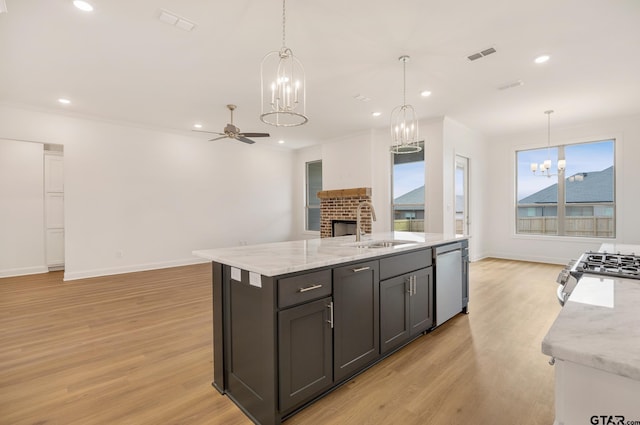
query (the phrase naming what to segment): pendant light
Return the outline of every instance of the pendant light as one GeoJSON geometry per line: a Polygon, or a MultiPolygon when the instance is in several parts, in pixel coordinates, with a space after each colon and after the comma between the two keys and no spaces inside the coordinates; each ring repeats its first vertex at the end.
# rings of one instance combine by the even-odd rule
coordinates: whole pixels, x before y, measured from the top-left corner
{"type": "Polygon", "coordinates": [[[403,64],[403,104],[394,108],[391,114],[391,123],[390,127],[392,140],[391,152],[395,154],[406,154],[419,152],[423,148],[419,145],[418,136],[418,122],[414,108],[406,103],[406,63],[411,59],[406,54],[398,58],[403,64]]]}
{"type": "Polygon", "coordinates": [[[535,163],[530,163],[530,168],[534,175],[548,177],[557,176],[561,175],[564,171],[566,167],[566,160],[562,159],[558,160],[557,167],[558,172],[553,174],[550,172],[551,166],[551,161],[549,153],[550,149],[550,115],[555,111],[551,110],[544,111],[548,118],[548,132],[547,136],[548,141],[547,146],[547,159],[543,162],[539,164],[535,163]]]}
{"type": "Polygon", "coordinates": [[[279,51],[272,51],[265,56],[261,63],[261,113],[260,118],[264,123],[279,127],[291,127],[305,124],[308,120],[306,113],[306,94],[305,73],[302,64],[285,43],[286,13],[285,0],[282,2],[282,45],[279,51]]]}

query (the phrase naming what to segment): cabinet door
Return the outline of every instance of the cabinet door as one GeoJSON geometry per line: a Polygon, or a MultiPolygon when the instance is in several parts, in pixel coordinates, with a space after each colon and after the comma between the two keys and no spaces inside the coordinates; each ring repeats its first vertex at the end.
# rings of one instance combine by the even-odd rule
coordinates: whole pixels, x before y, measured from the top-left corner
{"type": "Polygon", "coordinates": [[[384,353],[404,343],[410,336],[409,309],[410,308],[411,274],[391,278],[380,282],[380,317],[381,351],[384,353]]]}
{"type": "Polygon", "coordinates": [[[341,267],[333,269],[334,310],[334,380],[337,382],[348,377],[379,357],[379,276],[378,260],[341,267]]]}
{"type": "Polygon", "coordinates": [[[332,382],[332,355],[331,296],[279,312],[279,365],[280,411],[283,412],[300,404],[331,386],[332,382]]]}
{"type": "Polygon", "coordinates": [[[433,311],[433,269],[429,267],[413,273],[413,290],[409,298],[410,302],[410,334],[413,335],[424,331],[432,327],[434,322],[433,311]]]}

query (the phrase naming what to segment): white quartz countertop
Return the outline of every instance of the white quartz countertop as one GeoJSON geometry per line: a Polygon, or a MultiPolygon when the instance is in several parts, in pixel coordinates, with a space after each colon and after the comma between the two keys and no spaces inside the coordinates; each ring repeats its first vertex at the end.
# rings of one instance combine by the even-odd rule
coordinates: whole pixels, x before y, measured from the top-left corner
{"type": "Polygon", "coordinates": [[[268,276],[274,276],[365,259],[465,240],[466,236],[425,233],[401,232],[387,232],[370,234],[363,236],[360,245],[378,241],[389,241],[406,242],[391,247],[371,248],[356,246],[355,236],[347,236],[328,238],[291,241],[224,248],[197,250],[193,251],[194,255],[224,264],[268,276]]]}
{"type": "Polygon", "coordinates": [[[616,278],[584,274],[577,284],[542,343],[542,353],[559,359],[569,361],[640,381],[640,280],[623,278],[616,278]]]}

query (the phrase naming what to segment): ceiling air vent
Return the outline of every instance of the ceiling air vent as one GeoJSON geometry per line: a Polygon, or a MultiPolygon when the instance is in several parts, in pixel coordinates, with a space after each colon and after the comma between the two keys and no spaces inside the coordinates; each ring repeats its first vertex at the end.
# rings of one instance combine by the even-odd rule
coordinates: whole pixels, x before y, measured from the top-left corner
{"type": "Polygon", "coordinates": [[[506,90],[511,88],[518,87],[524,85],[524,82],[521,80],[518,80],[510,82],[498,87],[498,90],[506,90]]]}
{"type": "Polygon", "coordinates": [[[195,23],[172,12],[162,9],[161,8],[159,12],[158,19],[162,22],[174,26],[188,32],[193,30],[195,27],[195,23]]]}
{"type": "Polygon", "coordinates": [[[467,57],[470,61],[474,61],[481,58],[485,57],[496,52],[496,48],[490,47],[479,52],[468,55],[467,57]]]}

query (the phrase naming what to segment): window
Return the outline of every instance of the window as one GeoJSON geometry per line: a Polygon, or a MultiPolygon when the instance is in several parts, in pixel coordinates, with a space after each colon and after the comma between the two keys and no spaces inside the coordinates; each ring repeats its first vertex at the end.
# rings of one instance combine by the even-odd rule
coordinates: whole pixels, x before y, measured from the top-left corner
{"type": "Polygon", "coordinates": [[[320,200],[317,195],[318,192],[322,190],[322,161],[306,162],[306,171],[305,220],[305,229],[309,231],[320,231],[320,200]]]}
{"type": "Polygon", "coordinates": [[[516,152],[517,178],[516,234],[526,234],[615,238],[615,140],[600,141],[521,151],[516,152]],[[530,170],[530,163],[540,163],[549,157],[553,165],[561,158],[566,159],[567,168],[562,174],[548,177],[533,174],[530,170]]]}
{"type": "Polygon", "coordinates": [[[407,231],[424,232],[425,205],[425,173],[424,150],[424,142],[420,144],[423,148],[420,152],[408,154],[392,154],[393,162],[392,178],[393,182],[392,187],[392,205],[393,229],[396,231],[407,231]]]}

